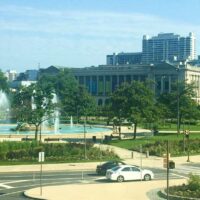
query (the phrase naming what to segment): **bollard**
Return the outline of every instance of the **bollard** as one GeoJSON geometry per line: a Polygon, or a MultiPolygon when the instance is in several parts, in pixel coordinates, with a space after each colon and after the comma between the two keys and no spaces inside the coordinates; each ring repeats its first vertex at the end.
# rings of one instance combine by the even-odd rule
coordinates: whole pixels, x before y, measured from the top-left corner
{"type": "Polygon", "coordinates": [[[149,156],[149,151],[147,149],[146,154],[146,158],[150,157],[149,156]]]}
{"type": "Polygon", "coordinates": [[[131,158],[134,158],[134,152],[132,150],[131,154],[131,158]]]}

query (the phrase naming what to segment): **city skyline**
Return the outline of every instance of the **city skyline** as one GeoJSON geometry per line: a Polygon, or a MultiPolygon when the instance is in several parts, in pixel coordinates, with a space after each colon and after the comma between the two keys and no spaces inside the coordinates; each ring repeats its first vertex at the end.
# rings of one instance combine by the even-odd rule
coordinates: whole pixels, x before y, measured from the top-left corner
{"type": "Polygon", "coordinates": [[[106,54],[125,52],[135,52],[142,51],[142,37],[146,34],[152,36],[162,32],[179,34],[186,37],[190,31],[196,35],[197,55],[199,54],[200,50],[199,40],[200,36],[200,27],[198,23],[198,11],[200,7],[198,0],[192,0],[189,2],[185,0],[175,2],[171,0],[167,1],[154,0],[154,5],[148,0],[143,0],[139,2],[130,0],[103,0],[96,2],[89,0],[60,0],[59,3],[55,0],[46,0],[42,1],[36,0],[8,0],[5,2],[0,2],[0,9],[1,13],[0,22],[0,61],[1,59],[0,69],[4,71],[10,69],[14,69],[20,72],[30,69],[37,69],[40,62],[40,68],[45,68],[51,65],[59,65],[69,67],[84,67],[93,65],[106,64],[106,54]]]}

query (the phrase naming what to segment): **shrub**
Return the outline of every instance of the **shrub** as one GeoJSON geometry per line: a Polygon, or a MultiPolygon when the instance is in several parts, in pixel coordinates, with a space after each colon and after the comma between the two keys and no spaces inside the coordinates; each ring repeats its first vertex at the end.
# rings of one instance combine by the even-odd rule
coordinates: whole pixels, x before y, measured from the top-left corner
{"type": "Polygon", "coordinates": [[[200,176],[191,174],[190,173],[188,183],[188,187],[191,191],[195,191],[199,189],[200,187],[200,176]]]}

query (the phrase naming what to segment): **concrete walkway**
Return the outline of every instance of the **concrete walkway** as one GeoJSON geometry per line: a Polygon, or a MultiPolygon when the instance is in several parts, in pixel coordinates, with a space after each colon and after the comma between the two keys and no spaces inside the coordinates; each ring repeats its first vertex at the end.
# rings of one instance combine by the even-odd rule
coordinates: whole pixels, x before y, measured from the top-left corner
{"type": "MultiPolygon", "coordinates": [[[[109,200],[145,200],[149,199],[147,196],[147,192],[153,189],[157,188],[166,187],[166,181],[158,181],[142,182],[135,182],[114,183],[92,184],[85,184],[67,185],[57,186],[43,187],[42,194],[40,196],[40,188],[37,188],[26,191],[25,194],[30,197],[42,199],[55,200],[100,200],[104,199],[109,200]]],[[[186,182],[185,180],[179,179],[174,182],[175,185],[179,185],[186,182]]],[[[153,196],[153,200],[156,200],[157,196],[153,196]]]]}

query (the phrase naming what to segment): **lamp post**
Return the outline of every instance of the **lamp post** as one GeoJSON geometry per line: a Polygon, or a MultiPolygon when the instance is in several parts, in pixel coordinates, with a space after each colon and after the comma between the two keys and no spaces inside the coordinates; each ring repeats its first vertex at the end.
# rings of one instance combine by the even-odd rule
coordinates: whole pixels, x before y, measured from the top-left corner
{"type": "Polygon", "coordinates": [[[84,158],[87,159],[86,148],[86,119],[84,119],[84,158]]]}
{"type": "Polygon", "coordinates": [[[180,95],[179,80],[179,65],[177,69],[176,68],[177,72],[177,135],[181,134],[180,133],[180,95]]]}

